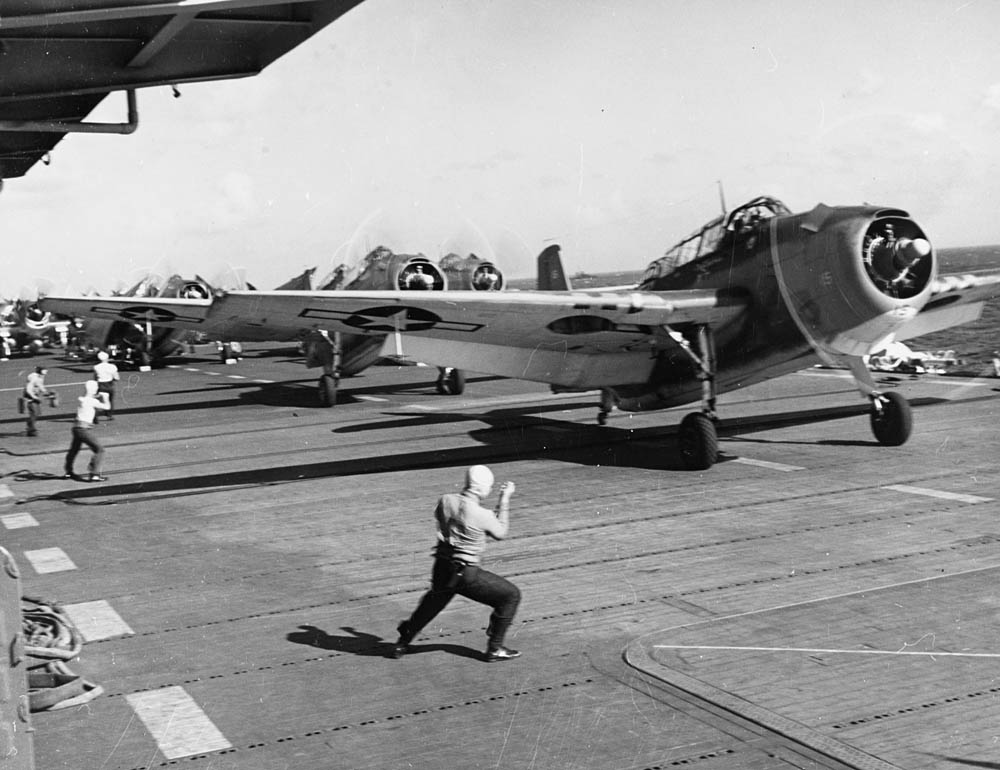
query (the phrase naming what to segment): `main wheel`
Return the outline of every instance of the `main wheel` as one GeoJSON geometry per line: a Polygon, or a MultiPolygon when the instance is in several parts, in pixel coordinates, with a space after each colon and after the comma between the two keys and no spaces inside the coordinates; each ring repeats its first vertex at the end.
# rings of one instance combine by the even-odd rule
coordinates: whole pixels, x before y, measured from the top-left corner
{"type": "Polygon", "coordinates": [[[448,367],[442,370],[437,382],[437,388],[438,392],[444,395],[459,395],[464,392],[465,382],[464,372],[458,368],[448,367]]]}
{"type": "Polygon", "coordinates": [[[322,407],[331,407],[335,406],[337,397],[337,380],[333,375],[325,374],[319,378],[318,389],[319,400],[322,407]]]}
{"type": "Polygon", "coordinates": [[[880,444],[888,446],[898,446],[904,444],[908,439],[912,430],[912,411],[908,402],[899,392],[889,392],[879,396],[880,403],[872,405],[871,418],[871,425],[873,433],[880,444]]]}
{"type": "Polygon", "coordinates": [[[718,438],[714,422],[705,413],[690,413],[683,419],[679,429],[680,454],[686,467],[691,470],[704,470],[709,468],[716,462],[718,455],[718,438]]]}

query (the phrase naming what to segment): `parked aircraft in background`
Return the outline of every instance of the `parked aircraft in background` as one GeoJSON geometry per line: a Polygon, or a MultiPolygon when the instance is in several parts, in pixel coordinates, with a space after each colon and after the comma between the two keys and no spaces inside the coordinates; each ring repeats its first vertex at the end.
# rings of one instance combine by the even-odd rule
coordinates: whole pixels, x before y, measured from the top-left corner
{"type": "Polygon", "coordinates": [[[548,383],[557,391],[601,390],[601,422],[612,408],[635,411],[669,407],[700,400],[701,409],[684,417],[679,434],[682,457],[691,469],[707,469],[718,457],[716,395],[824,362],[848,368],[871,405],[871,424],[876,440],[885,445],[903,445],[913,428],[910,406],[898,392],[881,392],[862,359],[890,339],[902,340],[970,321],[979,316],[984,301],[1000,293],[1000,274],[937,279],[936,254],[922,229],[905,211],[889,207],[820,205],[796,215],[778,200],[761,196],[707,223],[650,264],[641,283],[632,290],[588,292],[381,291],[358,285],[354,291],[233,292],[205,299],[98,300],[50,296],[41,303],[46,310],[76,315],[100,315],[128,320],[149,318],[230,338],[274,339],[335,334],[390,336],[400,354],[417,361],[548,383]]]}
{"type": "MultiPolygon", "coordinates": [[[[311,270],[277,290],[325,291],[443,291],[451,289],[478,291],[501,291],[504,287],[504,275],[496,265],[471,253],[464,257],[451,252],[437,263],[422,255],[397,254],[382,245],[368,252],[362,259],[342,263],[328,276],[313,286],[311,270]]],[[[302,339],[307,368],[323,367],[323,372],[318,382],[320,405],[334,406],[341,377],[357,374],[383,357],[403,357],[398,335],[359,333],[341,330],[330,330],[317,326],[307,331],[301,328],[287,337],[284,329],[280,338],[269,337],[265,331],[259,336],[240,339],[302,339]]],[[[453,395],[463,393],[465,380],[463,370],[441,364],[436,386],[439,393],[453,395]]]]}
{"type": "Polygon", "coordinates": [[[70,319],[41,310],[35,302],[24,298],[10,301],[0,300],[0,354],[5,359],[17,353],[33,354],[40,352],[45,347],[64,344],[70,327],[70,319]]]}
{"type": "MultiPolygon", "coordinates": [[[[195,341],[197,333],[190,330],[166,326],[149,320],[126,320],[97,315],[89,316],[74,315],[67,348],[69,355],[81,357],[102,350],[108,351],[113,360],[120,365],[143,368],[162,364],[163,360],[182,351],[186,345],[195,341]]],[[[208,284],[202,278],[185,279],[178,275],[162,278],[150,273],[128,289],[111,296],[128,298],[132,301],[148,298],[207,298],[211,296],[207,288],[208,284]]]]}
{"type": "MultiPolygon", "coordinates": [[[[173,301],[208,301],[257,291],[244,282],[240,290],[212,284],[199,277],[190,280],[174,275],[160,287],[152,279],[144,279],[122,295],[110,297],[90,297],[85,305],[77,305],[73,317],[84,321],[89,346],[116,350],[123,359],[145,366],[156,365],[194,340],[194,335],[219,342],[224,358],[235,343],[250,341],[299,341],[302,345],[308,367],[324,369],[318,383],[320,404],[334,406],[340,377],[357,374],[381,358],[402,355],[398,335],[346,332],[318,327],[286,329],[263,322],[208,329],[194,322],[194,317],[168,309],[173,301]],[[120,303],[130,305],[124,313],[119,310],[120,303]]],[[[358,260],[345,261],[319,282],[314,280],[316,268],[308,269],[277,288],[274,293],[346,291],[438,292],[454,288],[476,292],[501,291],[506,283],[502,272],[493,262],[469,253],[466,257],[451,253],[436,263],[423,255],[397,254],[380,245],[358,260]]],[[[460,369],[441,364],[436,385],[441,394],[458,394],[464,390],[464,374],[460,369]]]]}

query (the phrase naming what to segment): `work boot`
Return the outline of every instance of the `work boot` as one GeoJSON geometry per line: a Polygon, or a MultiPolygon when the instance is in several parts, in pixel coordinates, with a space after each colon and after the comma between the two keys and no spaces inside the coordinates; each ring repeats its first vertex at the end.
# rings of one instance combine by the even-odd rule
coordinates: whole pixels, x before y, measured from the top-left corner
{"type": "Polygon", "coordinates": [[[399,659],[409,652],[409,642],[413,639],[409,633],[409,626],[408,621],[402,621],[397,627],[399,637],[397,641],[393,646],[390,652],[390,656],[395,659],[399,659]]]}
{"type": "Polygon", "coordinates": [[[521,656],[521,652],[501,646],[493,649],[488,649],[485,655],[485,662],[495,662],[514,659],[521,656]]]}
{"type": "Polygon", "coordinates": [[[107,481],[107,477],[102,476],[98,474],[91,474],[88,479],[89,482],[102,482],[107,481]]]}

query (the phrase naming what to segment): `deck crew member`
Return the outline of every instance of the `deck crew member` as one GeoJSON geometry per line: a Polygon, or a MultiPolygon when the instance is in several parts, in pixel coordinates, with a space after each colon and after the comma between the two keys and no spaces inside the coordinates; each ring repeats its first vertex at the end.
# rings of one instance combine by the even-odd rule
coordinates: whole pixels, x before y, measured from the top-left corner
{"type": "Polygon", "coordinates": [[[76,413],[76,418],[72,431],[72,440],[64,462],[65,473],[63,479],[76,479],[73,468],[75,459],[82,445],[88,446],[93,453],[88,466],[89,475],[86,480],[93,482],[100,482],[108,480],[100,474],[104,449],[94,434],[94,426],[97,410],[110,410],[109,400],[107,393],[99,393],[96,381],[90,380],[85,383],[85,395],[78,398],[79,404],[76,413]]]}
{"type": "Polygon", "coordinates": [[[437,541],[430,588],[425,594],[410,618],[398,624],[399,638],[392,650],[393,657],[399,658],[408,651],[409,644],[420,632],[457,594],[489,606],[493,609],[487,631],[488,643],[484,660],[491,662],[513,659],[521,653],[505,647],[503,643],[520,601],[521,592],[512,582],[480,567],[480,559],[488,537],[498,540],[506,538],[509,527],[509,500],[515,489],[513,481],[501,484],[498,504],[493,512],[481,506],[480,501],[489,495],[494,481],[493,473],[484,464],[468,468],[463,492],[442,495],[436,507],[437,541]]]}
{"type": "Polygon", "coordinates": [[[98,354],[99,363],[95,365],[93,369],[99,392],[107,394],[109,406],[107,410],[107,420],[114,420],[113,413],[116,385],[120,378],[117,366],[109,361],[109,356],[107,352],[101,350],[98,354]]]}
{"type": "Polygon", "coordinates": [[[38,366],[28,376],[22,396],[26,414],[26,434],[30,437],[38,436],[37,425],[37,420],[41,413],[42,399],[47,398],[54,402],[55,393],[46,387],[44,380],[47,371],[46,367],[38,366]]]}

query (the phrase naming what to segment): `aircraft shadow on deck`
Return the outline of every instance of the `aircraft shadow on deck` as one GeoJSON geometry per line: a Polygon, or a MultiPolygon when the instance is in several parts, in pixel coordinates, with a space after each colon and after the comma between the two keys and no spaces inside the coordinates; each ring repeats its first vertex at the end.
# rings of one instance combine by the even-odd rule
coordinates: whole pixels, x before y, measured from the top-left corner
{"type": "MultiPolygon", "coordinates": [[[[352,627],[346,626],[340,628],[346,635],[331,635],[319,628],[309,625],[300,625],[298,630],[290,633],[285,637],[291,642],[326,650],[369,657],[390,657],[394,647],[393,643],[373,634],[359,631],[352,627]]],[[[408,655],[439,651],[457,656],[481,660],[482,653],[466,646],[446,643],[409,645],[408,655]]]]}
{"type": "MultiPolygon", "coordinates": [[[[570,423],[538,416],[541,411],[565,411],[565,404],[497,410],[483,414],[443,413],[428,415],[406,415],[400,420],[350,428],[335,428],[334,433],[355,430],[426,426],[445,422],[484,421],[488,427],[468,431],[479,446],[397,453],[305,464],[274,465],[274,454],[260,459],[261,467],[229,472],[125,483],[77,484],[73,488],[20,501],[54,500],[79,505],[107,505],[217,492],[227,489],[291,483],[322,478],[357,476],[405,470],[461,468],[472,464],[530,460],[545,460],[577,464],[688,472],[679,454],[675,439],[677,424],[637,429],[570,423]],[[651,451],[651,442],[659,444],[663,451],[651,451]]],[[[809,424],[848,417],[859,418],[859,440],[776,441],[816,445],[879,446],[874,438],[860,438],[867,429],[865,404],[795,412],[778,413],[721,421],[719,433],[724,441],[754,441],[739,437],[739,433],[773,427],[809,424]]],[[[931,405],[948,399],[925,398],[912,400],[915,406],[931,405]]],[[[725,454],[724,445],[718,462],[736,459],[725,454]]],[[[294,448],[286,454],[295,457],[294,448]]]]}

